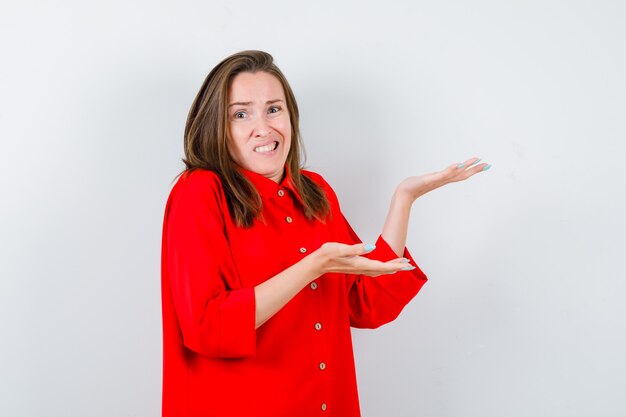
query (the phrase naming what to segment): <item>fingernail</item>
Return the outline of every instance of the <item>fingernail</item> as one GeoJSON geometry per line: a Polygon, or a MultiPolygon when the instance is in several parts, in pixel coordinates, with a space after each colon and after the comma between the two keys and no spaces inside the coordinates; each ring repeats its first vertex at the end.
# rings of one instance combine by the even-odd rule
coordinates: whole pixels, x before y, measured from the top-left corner
{"type": "Polygon", "coordinates": [[[487,171],[491,166],[492,165],[487,165],[481,170],[483,171],[487,171]]]}
{"type": "Polygon", "coordinates": [[[401,262],[406,263],[410,262],[410,260],[405,258],[401,260],[401,262]]]}
{"type": "Polygon", "coordinates": [[[410,266],[405,267],[400,270],[406,270],[406,271],[415,269],[415,266],[410,265],[410,266]]]}
{"type": "Polygon", "coordinates": [[[462,162],[461,164],[459,164],[458,163],[457,168],[463,168],[465,166],[462,162]]]}
{"type": "Polygon", "coordinates": [[[482,160],[480,158],[476,160],[473,164],[473,165],[477,164],[482,160]]]}
{"type": "Polygon", "coordinates": [[[366,252],[370,252],[374,250],[376,246],[373,244],[366,244],[364,245],[364,249],[366,252]]]}

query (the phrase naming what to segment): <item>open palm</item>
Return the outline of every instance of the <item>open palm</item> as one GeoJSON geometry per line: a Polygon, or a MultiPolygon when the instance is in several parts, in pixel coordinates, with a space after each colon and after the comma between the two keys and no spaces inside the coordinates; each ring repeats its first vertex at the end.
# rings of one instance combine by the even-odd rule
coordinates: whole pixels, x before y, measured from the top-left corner
{"type": "Polygon", "coordinates": [[[480,163],[480,158],[471,158],[460,164],[456,163],[449,166],[443,170],[422,175],[409,177],[402,181],[398,186],[398,190],[409,195],[413,200],[427,193],[444,185],[465,180],[478,173],[489,169],[491,165],[484,163],[480,163]]]}

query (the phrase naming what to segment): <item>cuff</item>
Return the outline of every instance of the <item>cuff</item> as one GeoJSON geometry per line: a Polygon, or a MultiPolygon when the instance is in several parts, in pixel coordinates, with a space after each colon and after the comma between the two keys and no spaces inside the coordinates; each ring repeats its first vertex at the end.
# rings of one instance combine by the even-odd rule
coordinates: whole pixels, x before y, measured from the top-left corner
{"type": "MultiPolygon", "coordinates": [[[[415,269],[408,271],[400,271],[394,274],[377,276],[376,279],[399,303],[404,304],[408,303],[418,292],[427,281],[427,277],[417,264],[405,246],[402,256],[410,260],[410,265],[415,266],[415,269]]],[[[365,256],[369,258],[384,262],[398,258],[398,256],[380,234],[375,244],[377,248],[365,256]]]]}
{"type": "Polygon", "coordinates": [[[227,298],[223,301],[220,307],[220,334],[219,338],[220,342],[219,351],[220,357],[236,357],[251,356],[256,353],[256,336],[255,321],[256,309],[254,288],[244,288],[239,290],[230,291],[227,298]]]}

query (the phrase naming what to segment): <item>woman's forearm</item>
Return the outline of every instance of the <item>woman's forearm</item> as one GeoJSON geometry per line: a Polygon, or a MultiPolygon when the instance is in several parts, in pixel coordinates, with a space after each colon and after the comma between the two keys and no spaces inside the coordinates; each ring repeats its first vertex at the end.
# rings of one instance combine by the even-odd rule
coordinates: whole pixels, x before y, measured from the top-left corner
{"type": "Polygon", "coordinates": [[[257,329],[274,315],[304,287],[319,276],[312,257],[308,256],[280,273],[255,287],[256,318],[255,323],[257,329]]]}
{"type": "Polygon", "coordinates": [[[255,287],[255,329],[262,325],[281,309],[300,291],[312,281],[324,274],[330,272],[352,274],[361,274],[369,276],[377,276],[383,274],[391,274],[406,268],[406,259],[400,258],[385,262],[369,259],[363,256],[373,249],[361,243],[349,244],[334,242],[326,242],[318,249],[290,267],[255,287]]]}
{"type": "Polygon", "coordinates": [[[395,253],[399,256],[403,255],[406,244],[407,232],[411,208],[414,198],[407,193],[396,189],[392,198],[390,206],[383,228],[381,235],[395,253]]]}

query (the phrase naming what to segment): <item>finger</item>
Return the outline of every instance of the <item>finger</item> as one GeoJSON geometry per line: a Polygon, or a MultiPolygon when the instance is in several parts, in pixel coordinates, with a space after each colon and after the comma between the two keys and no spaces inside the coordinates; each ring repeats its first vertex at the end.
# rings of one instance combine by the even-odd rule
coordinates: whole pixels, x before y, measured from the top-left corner
{"type": "Polygon", "coordinates": [[[361,259],[364,264],[370,263],[373,262],[382,264],[386,264],[403,267],[401,266],[406,266],[411,261],[407,258],[401,257],[387,261],[383,262],[383,261],[374,260],[366,257],[360,256],[359,256],[354,259],[361,259]]]}
{"type": "Polygon", "coordinates": [[[343,257],[351,257],[363,255],[369,253],[375,249],[375,245],[371,244],[366,244],[360,243],[351,245],[333,242],[331,246],[336,256],[343,257]]]}
{"type": "Polygon", "coordinates": [[[413,269],[416,267],[415,266],[411,264],[409,259],[405,258],[397,258],[399,259],[392,260],[387,262],[387,264],[391,264],[392,265],[396,268],[400,268],[400,270],[408,270],[413,269]]]}
{"type": "Polygon", "coordinates": [[[383,274],[392,274],[404,270],[416,269],[414,268],[416,267],[407,262],[403,262],[409,260],[405,258],[399,258],[387,262],[383,262],[366,258],[357,258],[352,266],[356,269],[352,272],[371,276],[375,276],[383,274]]]}
{"type": "Polygon", "coordinates": [[[370,244],[360,243],[358,244],[352,245],[353,250],[355,251],[355,255],[361,255],[369,253],[373,251],[376,247],[374,244],[370,244]]]}
{"type": "Polygon", "coordinates": [[[394,274],[398,272],[412,270],[416,268],[415,266],[406,263],[400,264],[384,264],[384,267],[377,268],[370,272],[364,274],[366,275],[375,276],[385,274],[394,274]]]}
{"type": "Polygon", "coordinates": [[[393,259],[389,261],[386,262],[389,263],[397,263],[407,266],[405,265],[411,261],[407,258],[403,257],[398,257],[400,258],[393,259]]]}
{"type": "Polygon", "coordinates": [[[476,157],[473,157],[463,162],[456,165],[457,170],[461,170],[466,169],[471,166],[476,164],[481,161],[481,159],[476,157]]]}
{"type": "Polygon", "coordinates": [[[479,158],[471,158],[458,166],[463,168],[457,168],[457,175],[453,181],[461,181],[466,179],[476,174],[476,173],[488,170],[492,166],[486,163],[478,163],[482,160],[479,158]]]}
{"type": "Polygon", "coordinates": [[[476,165],[472,167],[467,169],[462,175],[462,179],[466,179],[480,172],[482,172],[487,170],[492,166],[486,163],[481,163],[476,165]]]}
{"type": "Polygon", "coordinates": [[[469,178],[477,173],[482,171],[482,166],[477,166],[479,167],[475,167],[468,169],[461,173],[452,180],[454,182],[458,182],[467,180],[469,178]]]}
{"type": "Polygon", "coordinates": [[[483,164],[475,165],[482,160],[479,158],[473,157],[461,163],[456,163],[449,166],[443,171],[440,172],[442,181],[443,180],[446,182],[456,182],[464,180],[468,178],[478,172],[482,170],[487,164],[483,164]]]}

